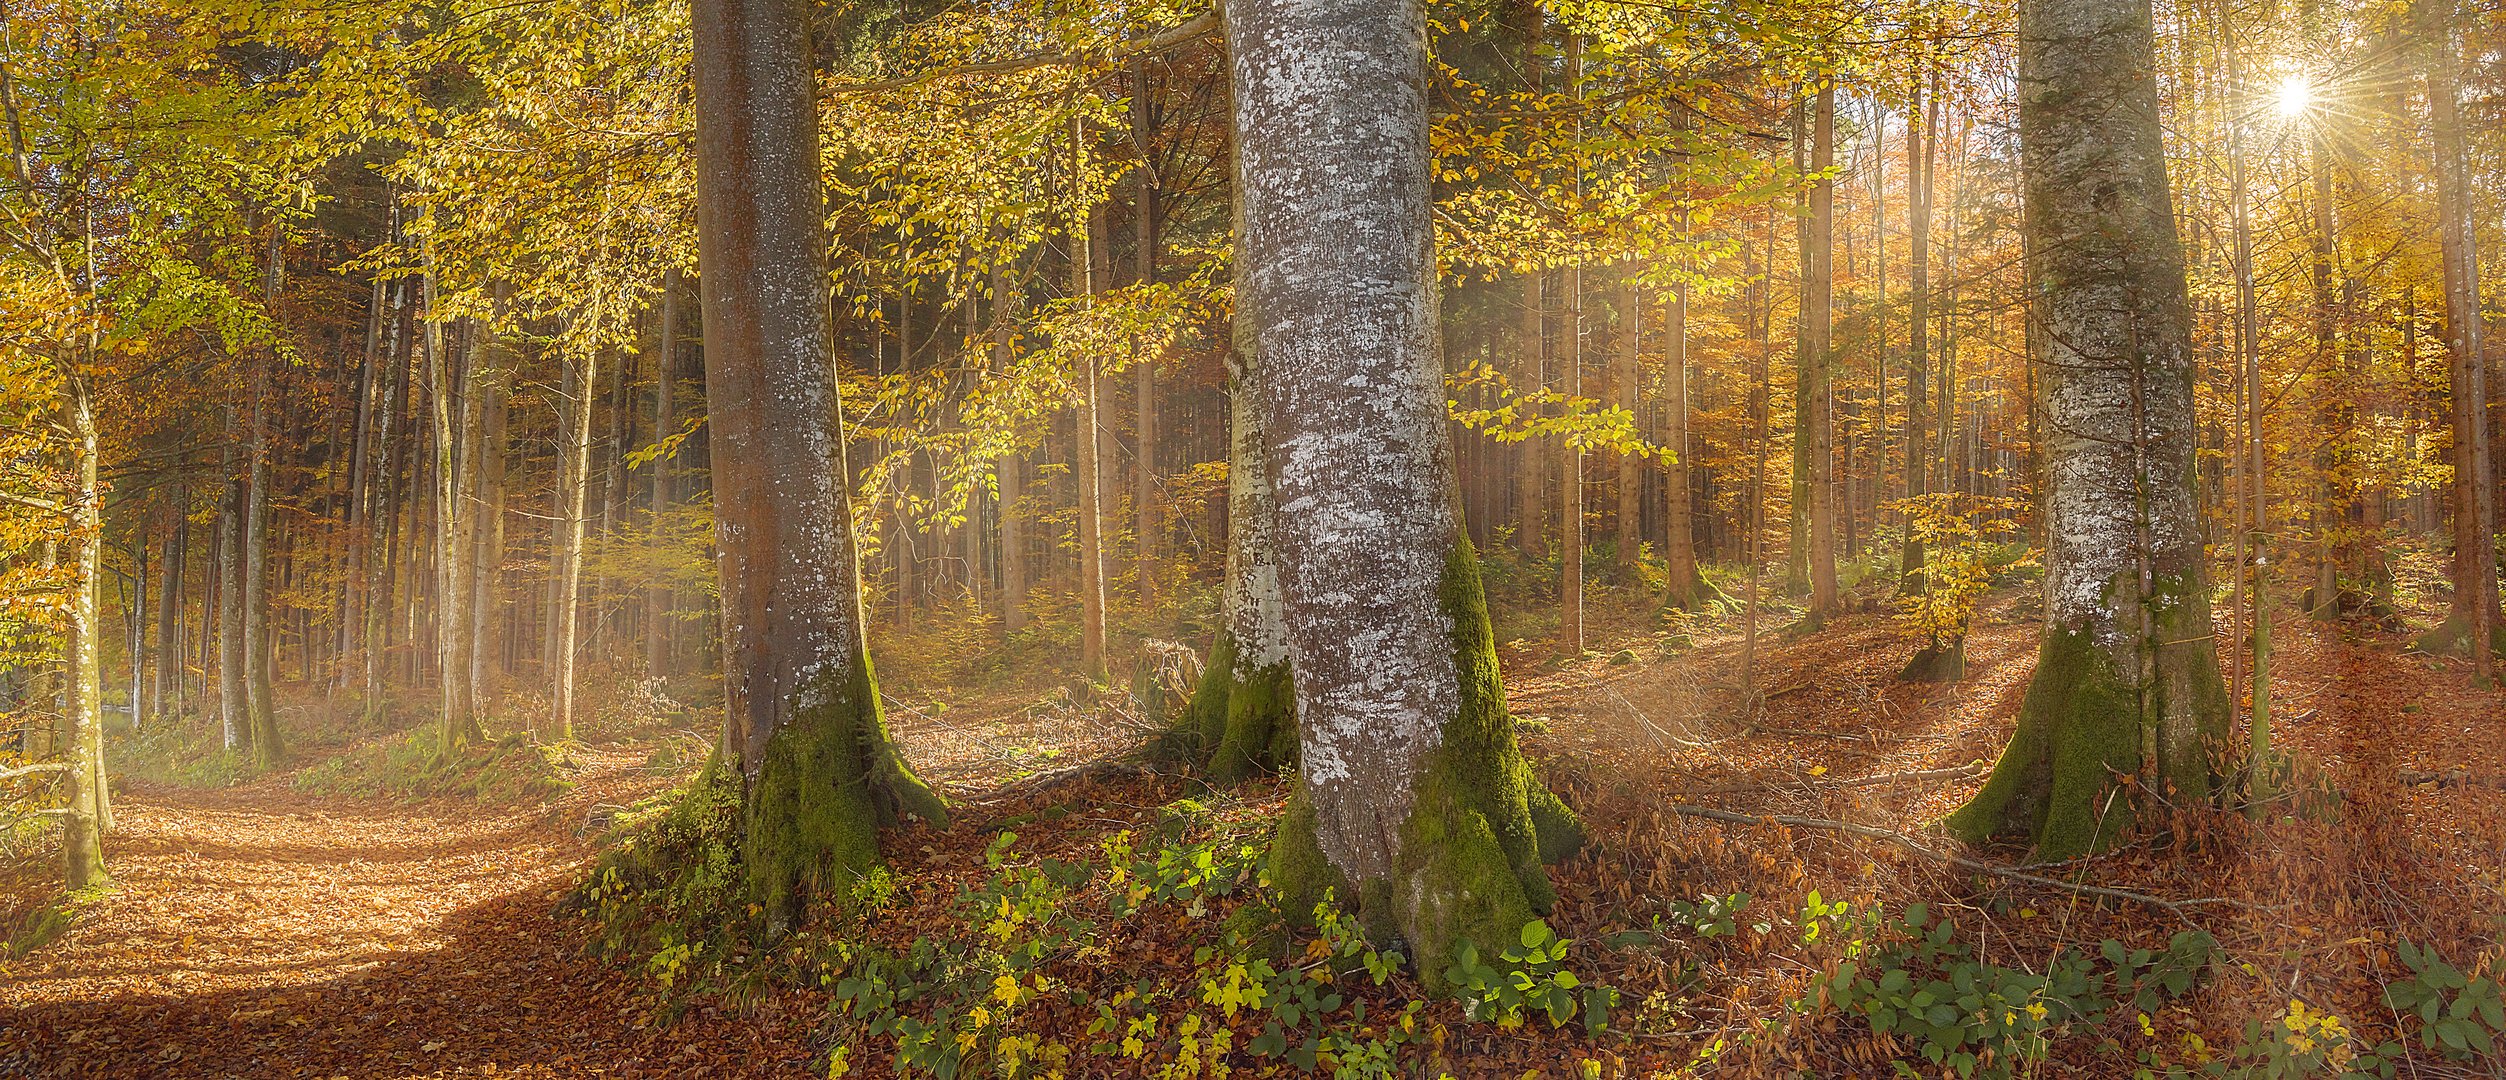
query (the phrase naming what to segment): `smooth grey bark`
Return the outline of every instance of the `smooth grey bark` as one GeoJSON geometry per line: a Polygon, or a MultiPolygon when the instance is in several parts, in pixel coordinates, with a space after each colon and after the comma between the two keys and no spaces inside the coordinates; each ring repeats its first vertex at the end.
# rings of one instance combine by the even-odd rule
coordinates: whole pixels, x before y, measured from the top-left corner
{"type": "MultiPolygon", "coordinates": [[[[82,889],[109,881],[100,839],[113,828],[102,747],[102,658],[97,589],[101,568],[103,489],[100,479],[98,430],[84,364],[59,364],[72,439],[71,471],[75,479],[69,505],[74,536],[76,576],[68,614],[65,703],[69,723],[63,844],[65,880],[70,889],[82,889]]],[[[90,339],[87,350],[92,357],[95,343],[90,339]]]]}
{"type": "Polygon", "coordinates": [[[491,340],[476,389],[479,398],[478,475],[471,557],[473,566],[466,675],[475,709],[484,714],[489,709],[490,666],[499,655],[497,630],[504,614],[502,576],[505,542],[504,514],[508,496],[507,469],[508,395],[513,366],[511,350],[491,340]]]}
{"type": "MultiPolygon", "coordinates": [[[[1929,494],[1929,468],[1927,400],[1930,286],[1929,242],[1934,159],[1940,100],[1936,94],[1925,112],[1922,79],[1917,77],[1907,115],[1907,139],[1909,258],[1909,340],[1907,360],[1908,396],[1906,428],[1905,484],[1909,499],[1929,494]]],[[[1926,588],[1924,548],[1909,528],[1901,558],[1901,590],[1910,594],[1926,588]]]]}
{"type": "Polygon", "coordinates": [[[244,688],[245,653],[242,626],[242,560],[245,484],[236,471],[242,426],[236,407],[230,400],[222,411],[223,429],[220,474],[223,483],[212,563],[217,577],[217,633],[219,712],[223,748],[230,753],[247,749],[251,732],[244,688]]]}
{"type": "Polygon", "coordinates": [[[1318,895],[1327,884],[1358,900],[1361,917],[1408,940],[1432,986],[1457,940],[1494,944],[1554,898],[1540,863],[1572,842],[1572,816],[1528,774],[1506,714],[1474,558],[1461,528],[1438,355],[1428,192],[1426,19],[1419,2],[1241,0],[1225,10],[1244,227],[1238,240],[1243,292],[1255,317],[1265,442],[1277,504],[1276,538],[1301,750],[1298,785],[1272,856],[1272,877],[1292,894],[1318,895]]]}
{"type": "MultiPolygon", "coordinates": [[[[455,367],[445,349],[441,312],[430,247],[425,285],[426,370],[433,430],[433,491],[436,649],[439,690],[439,754],[448,755],[483,736],[474,712],[467,678],[471,556],[469,462],[461,452],[465,432],[475,427],[475,399],[466,385],[476,360],[455,367]]],[[[468,344],[476,350],[479,335],[472,333],[468,344]]]]}
{"type": "Polygon", "coordinates": [[[2043,393],[2049,445],[2047,613],[2043,642],[2012,740],[1978,796],[1950,818],[1954,829],[1972,838],[2013,830],[2028,835],[2042,858],[2068,858],[2097,848],[2121,832],[2141,791],[2179,800],[2206,798],[2213,784],[2206,744],[2225,734],[2229,704],[2215,656],[2194,472],[2196,447],[2190,315],[2159,124],[2149,0],[2026,0],[2019,12],[2020,127],[2033,311],[2044,320],[2043,393]],[[2116,775],[2138,776],[2138,784],[2113,796],[2116,775]]]}
{"type": "Polygon", "coordinates": [[[700,272],[722,606],[726,764],[738,769],[745,789],[740,858],[746,890],[773,926],[788,925],[812,894],[870,869],[878,861],[876,826],[909,815],[935,821],[944,815],[938,797],[907,769],[889,739],[866,647],[858,550],[853,536],[835,381],[816,108],[805,0],[694,0],[693,72],[700,272]]]}

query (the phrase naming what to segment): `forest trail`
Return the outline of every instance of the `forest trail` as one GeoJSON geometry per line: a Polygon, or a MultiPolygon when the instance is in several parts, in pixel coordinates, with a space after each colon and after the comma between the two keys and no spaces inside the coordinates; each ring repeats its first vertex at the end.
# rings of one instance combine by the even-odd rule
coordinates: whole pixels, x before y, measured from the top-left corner
{"type": "Polygon", "coordinates": [[[734,1023],[699,1008],[672,1027],[651,1017],[618,971],[578,954],[580,931],[555,919],[556,901],[593,850],[576,832],[593,806],[628,802],[667,781],[640,769],[640,750],[587,748],[578,755],[588,768],[562,799],[509,809],[449,800],[395,806],[298,793],[283,775],[225,791],[134,785],[120,798],[113,864],[118,892],[60,940],[26,960],[0,966],[0,1077],[267,1077],[632,1076],[778,1075],[805,1071],[807,1022],[788,1023],[772,1003],[734,1023]]]}

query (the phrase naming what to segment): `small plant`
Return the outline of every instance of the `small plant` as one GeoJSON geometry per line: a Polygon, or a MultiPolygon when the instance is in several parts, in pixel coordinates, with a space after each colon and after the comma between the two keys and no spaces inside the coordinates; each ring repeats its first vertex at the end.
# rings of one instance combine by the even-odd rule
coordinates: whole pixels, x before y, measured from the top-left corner
{"type": "Polygon", "coordinates": [[[1477,946],[1467,940],[1456,942],[1454,959],[1445,972],[1446,981],[1457,989],[1467,1017],[1475,1021],[1491,1021],[1508,1030],[1521,1026],[1527,1015],[1536,1012],[1546,1017],[1555,1029],[1576,1016],[1580,1001],[1588,1033],[1597,1034],[1608,1025],[1608,1012],[1617,994],[1604,986],[1588,985],[1564,964],[1572,940],[1556,937],[1543,920],[1527,922],[1519,932],[1519,945],[1506,948],[1492,965],[1484,961],[1477,946]]]}
{"type": "Polygon", "coordinates": [[[1943,492],[1915,496],[1889,504],[1906,518],[1909,537],[1923,548],[1919,587],[1912,581],[1899,603],[1901,618],[1909,630],[1924,637],[1926,644],[1900,674],[1901,678],[1922,681],[1952,681],[1963,676],[1963,645],[1979,600],[1990,589],[2003,539],[2019,531],[2015,515],[2026,507],[2022,501],[1999,497],[1943,492]]]}
{"type": "Polygon", "coordinates": [[[2071,1024],[2096,1024],[2120,1001],[2155,1003],[2187,992],[2216,945],[2208,935],[2194,930],[2178,934],[2165,950],[2129,950],[2113,940],[2100,945],[2109,969],[2098,973],[2090,958],[2061,951],[2041,973],[1977,960],[1950,920],[1933,920],[1925,905],[1917,903],[1895,921],[1875,922],[1878,940],[1857,938],[1846,947],[1849,959],[1814,981],[1815,997],[1800,1004],[1805,1012],[1828,1006],[1862,1018],[1875,1033],[1908,1042],[1923,1059],[1960,1077],[2008,1078],[2048,1056],[2052,1039],[2071,1024]]]}
{"type": "Polygon", "coordinates": [[[2456,1061],[2498,1054],[2496,1034],[2506,1034],[2506,988],[2493,976],[2467,974],[2441,958],[2433,949],[2422,949],[2405,939],[2398,948],[2399,957],[2412,974],[2387,986],[2385,999],[2398,1013],[2419,1020],[2421,1045],[2456,1061]]]}

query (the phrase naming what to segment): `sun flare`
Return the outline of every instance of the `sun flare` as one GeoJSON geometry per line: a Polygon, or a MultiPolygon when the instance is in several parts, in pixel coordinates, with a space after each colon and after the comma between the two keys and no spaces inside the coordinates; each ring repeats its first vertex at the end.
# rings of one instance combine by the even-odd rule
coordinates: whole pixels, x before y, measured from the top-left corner
{"type": "Polygon", "coordinates": [[[2315,95],[2311,80],[2303,74],[2292,74],[2282,81],[2274,95],[2274,107],[2279,116],[2285,119],[2295,119],[2305,114],[2313,106],[2315,95]]]}

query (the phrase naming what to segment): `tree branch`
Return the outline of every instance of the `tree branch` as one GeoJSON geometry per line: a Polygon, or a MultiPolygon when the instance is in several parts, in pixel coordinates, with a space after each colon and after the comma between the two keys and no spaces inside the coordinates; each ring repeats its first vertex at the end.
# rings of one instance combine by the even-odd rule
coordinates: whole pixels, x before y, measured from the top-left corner
{"type": "Polygon", "coordinates": [[[67,763],[49,762],[11,768],[0,769],[0,783],[31,775],[56,772],[66,772],[69,767],[67,763]]]}
{"type": "Polygon", "coordinates": [[[2237,905],[2237,901],[2221,898],[2174,900],[2128,890],[2074,883],[1999,866],[1966,856],[1931,849],[1912,836],[1887,829],[1834,820],[1779,814],[1748,814],[1682,804],[1667,804],[1665,808],[1676,814],[1740,824],[1774,824],[1839,831],[1868,838],[1890,841],[1924,858],[2002,878],[2082,894],[2115,899],[2183,914],[2187,908],[2203,905],[2237,905]]]}

